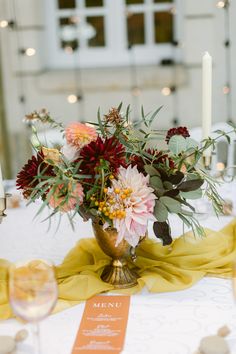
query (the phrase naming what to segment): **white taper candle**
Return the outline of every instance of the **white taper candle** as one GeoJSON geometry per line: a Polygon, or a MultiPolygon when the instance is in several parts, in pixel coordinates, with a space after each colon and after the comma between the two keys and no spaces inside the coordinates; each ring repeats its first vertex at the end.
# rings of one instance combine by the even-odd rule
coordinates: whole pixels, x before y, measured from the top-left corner
{"type": "MultiPolygon", "coordinates": [[[[205,52],[202,59],[202,138],[205,139],[209,137],[211,132],[212,118],[212,58],[208,52],[205,52]]],[[[211,148],[206,149],[203,153],[204,156],[211,156],[211,148]]]]}

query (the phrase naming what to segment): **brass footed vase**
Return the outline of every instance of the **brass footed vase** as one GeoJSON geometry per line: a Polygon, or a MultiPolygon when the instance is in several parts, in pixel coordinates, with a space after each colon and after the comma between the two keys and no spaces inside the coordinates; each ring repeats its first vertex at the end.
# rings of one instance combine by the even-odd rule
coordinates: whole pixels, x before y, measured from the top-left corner
{"type": "Polygon", "coordinates": [[[120,289],[129,288],[137,285],[137,281],[138,275],[134,270],[130,269],[127,262],[127,258],[131,255],[132,259],[132,247],[123,239],[118,246],[115,246],[117,238],[117,231],[115,228],[111,228],[103,229],[103,226],[97,222],[93,222],[92,226],[93,226],[94,233],[98,244],[104,253],[112,258],[111,263],[105,267],[102,273],[101,278],[104,282],[107,282],[113,285],[115,289],[120,289]]]}

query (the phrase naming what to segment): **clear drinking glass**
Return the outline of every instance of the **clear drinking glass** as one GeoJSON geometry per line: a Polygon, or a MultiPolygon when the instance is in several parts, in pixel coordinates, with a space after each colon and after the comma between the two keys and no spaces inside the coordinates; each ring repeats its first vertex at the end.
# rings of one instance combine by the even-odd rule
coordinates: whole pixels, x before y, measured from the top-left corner
{"type": "Polygon", "coordinates": [[[22,263],[18,263],[9,268],[9,298],[12,309],[15,315],[27,322],[31,323],[35,342],[35,353],[40,354],[39,322],[50,314],[56,303],[58,296],[58,292],[54,269],[49,262],[41,260],[33,260],[22,263]]]}

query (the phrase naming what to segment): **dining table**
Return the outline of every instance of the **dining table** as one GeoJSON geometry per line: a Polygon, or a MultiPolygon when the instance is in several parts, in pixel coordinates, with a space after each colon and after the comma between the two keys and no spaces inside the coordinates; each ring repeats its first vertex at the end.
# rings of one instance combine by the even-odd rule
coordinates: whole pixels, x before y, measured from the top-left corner
{"type": "MultiPolygon", "coordinates": [[[[236,353],[236,305],[233,294],[232,279],[210,277],[205,277],[189,288],[179,291],[160,293],[149,293],[145,287],[141,292],[131,296],[127,328],[122,354],[150,353],[161,354],[193,354],[197,351],[200,342],[203,337],[216,334],[218,329],[226,325],[231,330],[226,339],[232,353],[236,353]]],[[[42,213],[37,214],[41,204],[37,202],[28,204],[21,198],[18,207],[6,209],[7,216],[0,225],[0,258],[6,259],[11,262],[16,262],[25,259],[35,259],[40,258],[49,260],[58,265],[81,238],[89,238],[93,237],[91,222],[85,222],[78,216],[74,217],[74,231],[67,216],[60,217],[56,215],[48,219],[49,212],[46,207],[42,213]]],[[[85,305],[84,301],[61,312],[55,313],[50,315],[40,323],[40,338],[42,354],[70,354],[77,334],[85,305]]],[[[226,200],[230,200],[233,205],[232,213],[218,217],[214,214],[210,201],[201,199],[196,206],[199,211],[196,215],[203,226],[217,231],[232,221],[236,214],[236,182],[222,184],[219,188],[220,193],[226,200]]],[[[33,337],[30,331],[30,325],[12,318],[0,321],[0,335],[15,335],[18,330],[25,328],[29,330],[29,335],[26,340],[17,345],[17,354],[33,354],[33,337]]],[[[170,220],[173,238],[180,237],[185,231],[182,222],[175,216],[171,215],[170,220]]],[[[149,237],[154,238],[151,223],[149,229],[149,237]]],[[[13,194],[19,193],[12,186],[8,190],[13,194]]],[[[108,297],[114,295],[106,293],[108,297]]]]}

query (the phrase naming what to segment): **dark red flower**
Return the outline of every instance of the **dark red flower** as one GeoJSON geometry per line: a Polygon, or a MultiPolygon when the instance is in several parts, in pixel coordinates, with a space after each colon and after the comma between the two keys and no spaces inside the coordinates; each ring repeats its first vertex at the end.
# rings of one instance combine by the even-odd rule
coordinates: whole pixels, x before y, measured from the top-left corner
{"type": "Polygon", "coordinates": [[[185,138],[190,136],[188,129],[185,127],[179,127],[175,128],[172,128],[168,130],[165,141],[168,143],[169,143],[170,138],[175,135],[180,135],[184,137],[185,138]]]}
{"type": "Polygon", "coordinates": [[[166,166],[164,167],[169,167],[170,169],[174,169],[175,167],[174,161],[166,154],[164,152],[153,149],[148,149],[144,151],[153,156],[153,158],[151,159],[135,155],[131,155],[131,162],[132,166],[136,165],[139,171],[145,174],[144,165],[146,164],[150,164],[150,163],[158,165],[161,167],[166,166]]]}
{"type": "Polygon", "coordinates": [[[51,166],[44,162],[43,156],[42,152],[38,152],[37,156],[32,156],[32,158],[28,160],[28,162],[24,165],[22,169],[18,174],[16,179],[16,183],[17,189],[21,189],[23,190],[23,194],[26,199],[29,197],[32,192],[33,188],[35,188],[39,182],[39,180],[37,177],[40,173],[47,176],[52,176],[54,175],[52,166],[51,166]]]}
{"type": "Polygon", "coordinates": [[[80,152],[80,156],[77,162],[81,162],[79,169],[84,174],[88,174],[94,176],[98,171],[99,166],[105,161],[108,165],[109,170],[115,174],[120,166],[126,167],[126,163],[125,148],[115,137],[107,138],[103,141],[101,137],[99,137],[94,141],[90,142],[88,145],[84,146],[80,152]]]}

